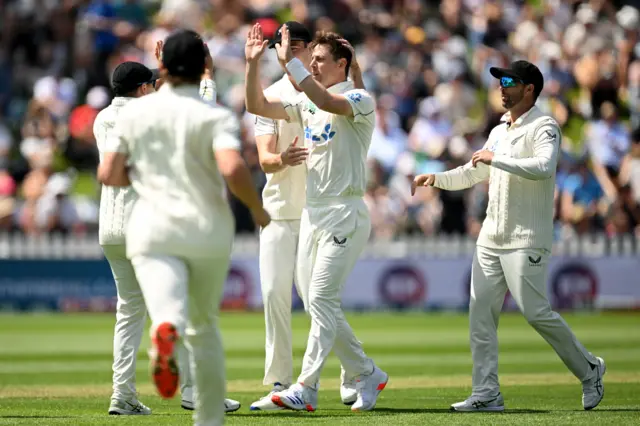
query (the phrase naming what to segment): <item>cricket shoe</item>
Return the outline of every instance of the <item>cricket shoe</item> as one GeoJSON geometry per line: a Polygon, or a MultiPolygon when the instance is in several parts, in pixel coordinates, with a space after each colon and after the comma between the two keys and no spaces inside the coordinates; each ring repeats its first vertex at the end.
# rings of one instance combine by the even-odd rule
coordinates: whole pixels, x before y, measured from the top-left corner
{"type": "Polygon", "coordinates": [[[274,393],[271,397],[273,403],[281,407],[295,410],[312,412],[316,410],[318,397],[318,391],[312,388],[306,387],[299,383],[296,383],[287,389],[280,392],[274,393]]]}
{"type": "Polygon", "coordinates": [[[179,381],[179,370],[175,351],[175,347],[179,337],[176,327],[170,323],[166,322],[160,324],[153,333],[152,338],[152,343],[153,347],[150,351],[152,377],[158,391],[162,397],[167,399],[173,397],[178,389],[179,381]]]}
{"type": "Polygon", "coordinates": [[[462,412],[500,412],[504,411],[504,400],[500,392],[498,395],[492,398],[472,396],[464,401],[452,404],[450,408],[451,411],[462,412]]]}
{"type": "Polygon", "coordinates": [[[343,368],[341,371],[341,382],[340,393],[341,399],[344,404],[349,406],[354,404],[357,399],[357,395],[356,382],[355,378],[348,379],[343,368]]]}
{"type": "Polygon", "coordinates": [[[289,387],[276,382],[273,387],[269,394],[254,402],[250,405],[250,410],[255,411],[277,411],[282,410],[285,408],[276,404],[272,400],[272,396],[276,393],[281,392],[287,389],[289,387]]]}
{"type": "Polygon", "coordinates": [[[590,410],[596,407],[602,400],[604,396],[604,392],[603,377],[606,371],[606,366],[604,360],[597,356],[597,364],[590,364],[592,369],[597,374],[594,378],[584,381],[582,385],[583,389],[582,403],[585,410],[590,410]]]}
{"type": "Polygon", "coordinates": [[[372,374],[358,376],[356,379],[356,383],[357,399],[350,409],[353,411],[369,411],[374,409],[376,405],[377,399],[380,393],[387,385],[389,378],[388,374],[380,369],[375,365],[372,374]]]}
{"type": "MultiPolygon", "coordinates": [[[[183,409],[191,411],[195,409],[195,405],[193,399],[190,392],[187,396],[186,392],[182,395],[181,406],[183,409]]],[[[226,413],[234,412],[240,409],[241,405],[239,401],[234,400],[226,398],[224,401],[225,414],[226,413]]]]}
{"type": "Polygon", "coordinates": [[[140,402],[136,399],[129,400],[125,400],[114,398],[112,398],[108,412],[109,415],[151,415],[152,413],[151,409],[140,402]]]}

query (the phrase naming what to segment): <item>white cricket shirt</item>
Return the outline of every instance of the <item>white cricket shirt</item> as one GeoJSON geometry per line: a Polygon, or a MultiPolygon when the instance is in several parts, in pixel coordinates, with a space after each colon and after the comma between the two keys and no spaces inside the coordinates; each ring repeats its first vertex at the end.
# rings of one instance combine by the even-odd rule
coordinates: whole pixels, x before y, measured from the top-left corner
{"type": "Polygon", "coordinates": [[[483,149],[488,149],[495,152],[491,167],[481,164],[474,168],[471,163],[443,173],[436,174],[435,187],[447,190],[459,190],[468,188],[479,182],[489,178],[489,197],[486,217],[477,241],[478,245],[500,249],[539,248],[551,250],[553,242],[553,217],[555,178],[561,135],[557,122],[534,106],[526,113],[509,125],[508,113],[503,116],[503,122],[492,130],[483,149]]]}
{"type": "MultiPolygon", "coordinates": [[[[102,245],[125,244],[125,226],[129,217],[133,203],[137,197],[134,190],[130,187],[112,187],[103,185],[101,190],[99,224],[99,243],[102,245]]],[[[108,137],[112,134],[120,109],[126,105],[133,98],[115,97],[109,106],[100,112],[94,122],[93,129],[101,163],[103,160],[108,137]]]]}
{"type": "Polygon", "coordinates": [[[317,108],[304,93],[290,100],[285,99],[281,100],[291,121],[301,124],[304,130],[305,144],[309,149],[309,155],[307,161],[307,174],[306,196],[308,204],[320,204],[337,199],[348,197],[363,198],[366,187],[366,160],[375,124],[375,102],[366,90],[354,89],[353,82],[345,81],[330,87],[328,91],[335,94],[343,94],[351,105],[354,117],[333,114],[317,108]]]}
{"type": "MultiPolygon", "coordinates": [[[[289,166],[275,173],[266,173],[267,181],[262,194],[264,206],[274,220],[299,220],[305,204],[306,177],[307,173],[305,163],[294,167],[289,166]]],[[[300,124],[287,122],[286,120],[275,120],[268,118],[256,116],[254,136],[277,135],[276,153],[281,153],[298,137],[298,143],[301,147],[304,143],[304,133],[300,124]]],[[[285,73],[283,78],[271,85],[263,92],[267,98],[287,99],[295,98],[299,94],[285,73]]]]}
{"type": "MultiPolygon", "coordinates": [[[[125,234],[126,228],[133,204],[138,197],[132,187],[112,187],[103,185],[101,191],[99,225],[99,244],[104,245],[125,244],[125,234]]],[[[120,97],[115,97],[109,106],[98,114],[94,122],[93,130],[99,152],[100,163],[102,162],[106,148],[107,140],[112,134],[120,109],[134,98],[120,97]]],[[[200,89],[200,97],[212,106],[216,104],[217,96],[215,83],[212,79],[201,80],[200,89]]]]}
{"type": "Polygon", "coordinates": [[[113,135],[108,141],[106,151],[127,154],[132,168],[130,175],[132,186],[139,197],[133,207],[126,234],[127,256],[153,253],[196,258],[228,255],[234,235],[234,220],[225,195],[225,187],[214,156],[215,150],[240,148],[238,119],[226,108],[210,106],[200,99],[197,85],[173,87],[166,82],[158,92],[132,100],[121,109],[113,135]]]}

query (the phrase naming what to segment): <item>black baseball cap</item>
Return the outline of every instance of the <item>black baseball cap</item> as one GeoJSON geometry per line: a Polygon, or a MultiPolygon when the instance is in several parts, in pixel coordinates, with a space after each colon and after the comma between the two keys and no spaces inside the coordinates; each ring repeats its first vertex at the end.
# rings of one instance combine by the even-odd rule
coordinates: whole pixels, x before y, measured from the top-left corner
{"type": "Polygon", "coordinates": [[[150,69],[144,65],[137,62],[128,61],[120,64],[116,67],[112,75],[111,84],[116,95],[123,95],[131,92],[135,90],[143,84],[147,83],[151,83],[160,77],[159,70],[157,69],[150,69]]]}
{"type": "MultiPolygon", "coordinates": [[[[291,41],[304,41],[305,43],[309,43],[312,41],[312,37],[310,33],[306,27],[302,24],[298,22],[294,21],[288,21],[283,25],[286,25],[289,31],[291,41]]],[[[281,27],[279,27],[273,39],[269,41],[268,48],[275,48],[276,43],[281,43],[282,40],[281,27]]]]}
{"type": "Polygon", "coordinates": [[[541,92],[544,85],[544,79],[541,72],[537,66],[527,61],[521,60],[511,63],[509,68],[490,67],[490,72],[492,76],[498,79],[505,76],[519,80],[525,84],[534,84],[534,91],[536,98],[541,92]]]}
{"type": "Polygon", "coordinates": [[[206,53],[203,39],[196,32],[189,30],[181,30],[168,37],[164,43],[162,55],[162,61],[164,66],[170,75],[190,78],[200,76],[203,72],[205,67],[206,53]]]}

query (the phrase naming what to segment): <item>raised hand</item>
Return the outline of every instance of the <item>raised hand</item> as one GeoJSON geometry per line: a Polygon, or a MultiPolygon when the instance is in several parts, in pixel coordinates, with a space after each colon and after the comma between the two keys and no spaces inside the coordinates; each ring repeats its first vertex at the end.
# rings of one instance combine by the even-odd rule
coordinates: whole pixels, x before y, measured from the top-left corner
{"type": "Polygon", "coordinates": [[[277,43],[275,46],[277,53],[278,59],[285,64],[291,61],[294,57],[291,49],[290,42],[290,34],[287,26],[284,24],[281,28],[281,43],[277,43]]]}
{"type": "Polygon", "coordinates": [[[411,194],[414,195],[417,187],[424,187],[433,186],[435,182],[435,174],[423,174],[415,177],[412,183],[411,188],[411,194]]]}
{"type": "Polygon", "coordinates": [[[155,57],[158,63],[158,65],[162,62],[162,58],[163,42],[164,41],[160,40],[156,42],[155,52],[155,57]]]}
{"type": "Polygon", "coordinates": [[[262,28],[259,24],[255,24],[250,31],[245,46],[245,55],[247,62],[254,62],[259,60],[264,52],[268,43],[268,40],[264,40],[262,28]]]}
{"type": "Polygon", "coordinates": [[[342,39],[342,38],[337,41],[339,42],[350,51],[352,55],[352,59],[350,67],[351,71],[359,69],[359,65],[356,59],[356,54],[354,49],[352,45],[345,39],[342,39]]]}
{"type": "Polygon", "coordinates": [[[296,166],[302,164],[306,159],[308,155],[308,148],[296,146],[299,138],[296,136],[293,142],[288,146],[286,150],[281,153],[282,163],[288,166],[296,166]]]}

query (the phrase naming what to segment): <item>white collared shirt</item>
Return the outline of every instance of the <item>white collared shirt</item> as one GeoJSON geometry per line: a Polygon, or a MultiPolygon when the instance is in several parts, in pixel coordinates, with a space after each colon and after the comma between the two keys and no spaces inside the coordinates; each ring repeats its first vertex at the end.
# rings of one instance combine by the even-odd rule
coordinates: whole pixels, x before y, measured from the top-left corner
{"type": "Polygon", "coordinates": [[[131,257],[139,254],[160,253],[169,255],[193,257],[208,257],[228,254],[234,233],[234,220],[225,195],[225,186],[214,155],[215,150],[240,148],[238,119],[226,108],[210,106],[199,98],[198,85],[173,87],[166,82],[158,92],[133,100],[121,109],[114,132],[107,142],[105,152],[127,153],[132,169],[130,176],[132,186],[139,198],[134,204],[126,233],[127,255],[131,257]]]}
{"type": "Polygon", "coordinates": [[[363,197],[366,189],[366,159],[375,126],[375,102],[366,90],[354,89],[353,82],[345,81],[328,88],[329,93],[343,94],[353,109],[353,117],[338,115],[321,110],[303,93],[293,99],[283,99],[282,102],[292,122],[300,123],[304,128],[305,144],[309,149],[309,155],[307,161],[307,203],[320,203],[337,198],[350,197],[363,197]]]}
{"type": "MultiPolygon", "coordinates": [[[[305,163],[294,167],[289,166],[275,173],[266,173],[267,181],[262,194],[264,206],[274,220],[299,220],[305,204],[305,195],[307,172],[305,163]]],[[[289,122],[285,120],[274,120],[266,117],[256,116],[254,136],[277,135],[276,153],[280,153],[286,150],[297,136],[299,146],[304,146],[304,132],[299,123],[289,122]]],[[[300,94],[293,85],[286,74],[282,78],[266,89],[264,93],[267,98],[288,99],[294,98],[300,94]]]]}
{"type": "Polygon", "coordinates": [[[534,248],[551,250],[553,240],[553,217],[555,178],[559,149],[562,136],[557,122],[534,106],[510,125],[508,115],[503,116],[502,123],[495,127],[491,132],[484,148],[493,151],[494,155],[491,166],[479,164],[474,168],[470,162],[458,168],[442,173],[436,174],[435,187],[447,190],[459,190],[468,188],[481,181],[489,179],[489,199],[486,217],[477,241],[478,245],[502,249],[534,248]]]}

